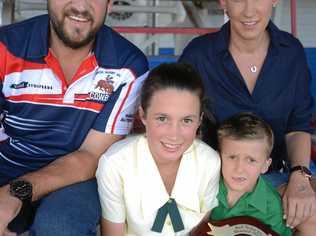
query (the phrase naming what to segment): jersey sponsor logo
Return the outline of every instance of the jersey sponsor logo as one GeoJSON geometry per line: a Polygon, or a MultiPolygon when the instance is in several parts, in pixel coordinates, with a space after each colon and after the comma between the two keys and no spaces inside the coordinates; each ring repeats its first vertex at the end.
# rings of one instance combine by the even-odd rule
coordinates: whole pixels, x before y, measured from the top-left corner
{"type": "Polygon", "coordinates": [[[132,114],[124,114],[126,115],[119,120],[122,122],[132,123],[134,119],[134,115],[132,114]]]}
{"type": "Polygon", "coordinates": [[[106,77],[101,79],[97,81],[95,86],[94,87],[93,91],[89,92],[89,97],[90,99],[98,102],[103,102],[101,103],[108,101],[109,98],[113,92],[114,89],[113,84],[113,78],[111,75],[107,75],[106,77]]]}
{"type": "Polygon", "coordinates": [[[19,89],[26,88],[28,84],[28,82],[24,81],[21,82],[17,84],[12,84],[11,83],[10,88],[15,89],[19,89]]]}
{"type": "Polygon", "coordinates": [[[113,91],[113,86],[106,80],[100,80],[97,82],[97,86],[96,84],[95,89],[98,89],[104,92],[108,93],[112,93],[113,91]]]}
{"type": "Polygon", "coordinates": [[[53,88],[53,86],[49,85],[35,84],[24,81],[21,82],[16,84],[11,84],[10,87],[12,89],[17,89],[30,88],[41,89],[48,90],[52,90],[53,88]]]}

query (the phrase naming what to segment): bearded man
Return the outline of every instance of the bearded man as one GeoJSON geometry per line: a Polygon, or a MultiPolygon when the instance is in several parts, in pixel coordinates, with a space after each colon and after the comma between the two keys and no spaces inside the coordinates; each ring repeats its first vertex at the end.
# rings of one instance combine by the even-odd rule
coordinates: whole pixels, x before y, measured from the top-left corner
{"type": "Polygon", "coordinates": [[[111,4],[111,0],[48,0],[48,15],[39,16],[17,23],[0,28],[0,71],[2,126],[0,149],[0,235],[14,235],[28,229],[31,235],[66,236],[96,235],[96,228],[101,215],[96,183],[94,177],[100,155],[113,143],[128,134],[131,128],[141,86],[147,74],[148,66],[146,58],[142,52],[129,42],[104,24],[106,16],[111,4]]]}

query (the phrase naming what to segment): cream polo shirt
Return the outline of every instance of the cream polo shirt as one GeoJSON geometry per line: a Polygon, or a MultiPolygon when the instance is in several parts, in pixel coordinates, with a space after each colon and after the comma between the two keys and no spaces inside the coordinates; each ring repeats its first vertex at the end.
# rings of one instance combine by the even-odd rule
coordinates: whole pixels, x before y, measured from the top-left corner
{"type": "Polygon", "coordinates": [[[148,236],[155,235],[174,236],[187,235],[194,226],[198,224],[205,214],[217,205],[217,201],[216,196],[218,192],[220,169],[220,159],[218,153],[201,141],[195,140],[182,157],[171,196],[167,192],[164,185],[155,162],[151,154],[145,137],[142,135],[129,137],[112,145],[105,154],[101,157],[96,174],[97,178],[103,218],[116,223],[126,223],[126,235],[148,236]],[[174,232],[169,216],[166,219],[162,232],[158,233],[151,231],[152,226],[159,208],[163,206],[170,198],[175,198],[185,229],[177,233],[174,232]]]}

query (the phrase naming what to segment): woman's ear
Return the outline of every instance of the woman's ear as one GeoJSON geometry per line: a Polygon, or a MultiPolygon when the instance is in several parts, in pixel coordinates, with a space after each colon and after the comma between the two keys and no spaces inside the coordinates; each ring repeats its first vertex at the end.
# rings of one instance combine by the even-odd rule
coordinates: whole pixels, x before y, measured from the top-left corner
{"type": "Polygon", "coordinates": [[[276,7],[278,3],[278,0],[272,0],[272,3],[273,7],[276,7]]]}
{"type": "Polygon", "coordinates": [[[219,3],[222,9],[226,12],[226,8],[227,8],[226,4],[226,0],[219,0],[219,3]]]}
{"type": "Polygon", "coordinates": [[[140,105],[138,109],[139,117],[144,126],[146,126],[146,116],[144,111],[142,107],[140,105]]]}

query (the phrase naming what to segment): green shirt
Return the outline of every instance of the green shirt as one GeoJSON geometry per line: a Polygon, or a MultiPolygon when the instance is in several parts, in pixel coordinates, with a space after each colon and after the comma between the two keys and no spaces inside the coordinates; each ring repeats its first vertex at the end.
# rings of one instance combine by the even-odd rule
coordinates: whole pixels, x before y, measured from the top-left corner
{"type": "Polygon", "coordinates": [[[291,229],[285,225],[283,218],[283,213],[281,201],[280,196],[276,190],[267,182],[262,178],[264,177],[259,177],[257,184],[252,192],[246,193],[238,200],[232,208],[230,208],[227,202],[227,189],[224,183],[223,178],[221,178],[219,186],[219,192],[217,196],[218,202],[219,205],[212,210],[210,218],[213,220],[219,220],[232,217],[239,216],[249,216],[254,217],[266,224],[270,226],[272,230],[283,236],[293,235],[291,229]]]}

